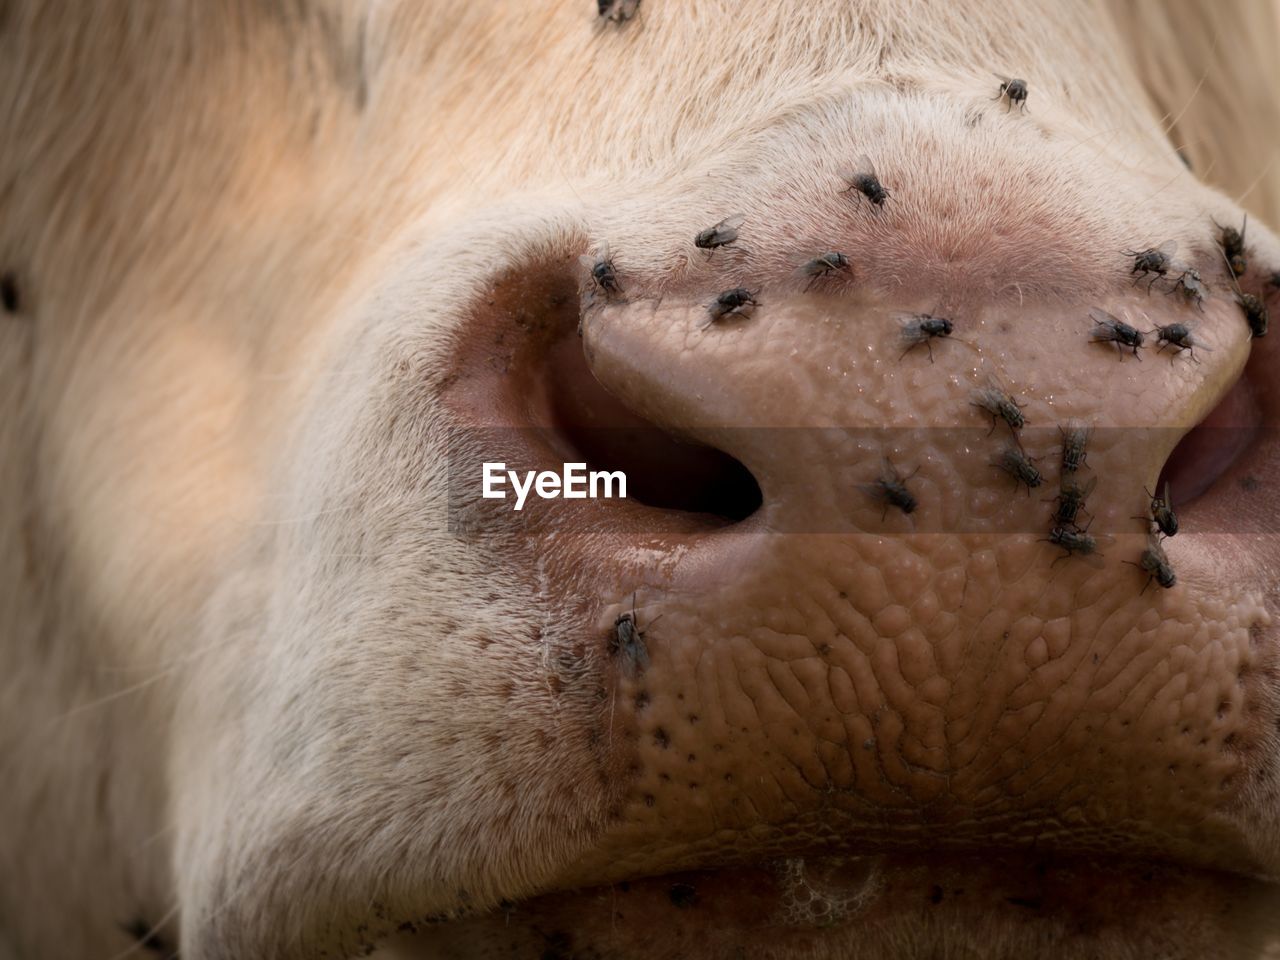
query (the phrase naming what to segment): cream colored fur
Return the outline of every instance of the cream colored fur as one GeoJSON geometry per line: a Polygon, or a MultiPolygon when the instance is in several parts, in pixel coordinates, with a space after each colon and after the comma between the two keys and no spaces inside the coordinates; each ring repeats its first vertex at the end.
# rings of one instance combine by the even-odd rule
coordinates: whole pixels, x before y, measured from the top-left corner
{"type": "MultiPolygon", "coordinates": [[[[989,87],[992,69],[1031,77],[1033,115],[1053,116],[1070,97],[1069,123],[1116,154],[1180,177],[1176,146],[1204,179],[1272,223],[1280,219],[1280,7],[1262,0],[1099,3],[873,0],[846,3],[648,0],[626,29],[597,29],[590,0],[385,2],[189,0],[152,4],[11,0],[0,4],[0,270],[15,269],[23,292],[22,316],[0,318],[0,959],[109,957],[130,945],[118,925],[141,916],[198,959],[236,955],[240,927],[278,924],[280,942],[354,911],[346,885],[390,910],[448,911],[533,889],[606,815],[546,793],[547,762],[534,733],[599,709],[590,690],[519,704],[530,724],[514,731],[499,723],[507,680],[584,673],[562,632],[535,603],[538,573],[457,544],[442,530],[442,448],[417,446],[408,421],[439,441],[445,417],[434,400],[454,303],[531,233],[589,236],[590,211],[627,196],[643,218],[643,184],[696,179],[700,163],[804,104],[840,99],[856,86],[958,93],[989,87]],[[334,866],[315,870],[315,830],[341,838],[334,866]],[[510,842],[476,847],[499,809],[510,814],[510,842]],[[409,677],[400,700],[380,698],[383,671],[409,677]],[[407,537],[421,538],[403,559],[364,565],[407,537]],[[262,859],[296,858],[295,871],[269,875],[262,859]],[[421,496],[376,500],[401,482],[421,496]],[[345,523],[358,485],[362,524],[345,523]],[[388,768],[405,774],[411,792],[386,779],[388,768]],[[378,750],[347,742],[352,725],[378,750]],[[432,345],[416,351],[406,329],[432,345]]],[[[560,760],[563,776],[592,778],[598,759],[579,746],[560,760]]]]}

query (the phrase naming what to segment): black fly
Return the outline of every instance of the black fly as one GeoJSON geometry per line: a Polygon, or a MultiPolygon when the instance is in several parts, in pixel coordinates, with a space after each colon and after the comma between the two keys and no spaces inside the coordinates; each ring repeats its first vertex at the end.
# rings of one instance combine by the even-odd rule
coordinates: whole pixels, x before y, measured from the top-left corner
{"type": "Polygon", "coordinates": [[[1025,105],[1028,95],[1028,88],[1026,80],[995,74],[1001,81],[999,92],[992,100],[998,100],[1002,98],[1007,98],[1007,105],[1006,112],[1010,111],[1015,103],[1019,104],[1021,111],[1025,112],[1025,105]]]}
{"type": "Polygon", "coordinates": [[[1148,545],[1141,557],[1139,563],[1125,562],[1138,567],[1149,574],[1147,581],[1142,590],[1143,594],[1153,579],[1163,588],[1168,589],[1176,585],[1177,578],[1158,539],[1153,535],[1148,538],[1148,545]]]}
{"type": "Polygon", "coordinates": [[[633,18],[637,12],[640,0],[597,0],[598,6],[598,14],[602,21],[609,21],[617,23],[623,23],[633,18]]]}
{"type": "Polygon", "coordinates": [[[1180,323],[1173,323],[1166,325],[1158,325],[1154,333],[1160,345],[1158,352],[1163,351],[1167,345],[1174,347],[1176,352],[1190,351],[1191,358],[1199,362],[1194,353],[1194,348],[1199,347],[1203,350],[1209,351],[1213,349],[1200,341],[1186,324],[1180,323]]]}
{"type": "Polygon", "coordinates": [[[739,229],[745,221],[745,214],[739,213],[726,218],[713,226],[700,231],[695,237],[694,243],[697,247],[708,251],[708,257],[714,249],[736,242],[739,236],[739,229]]]}
{"type": "Polygon", "coordinates": [[[1069,527],[1078,528],[1077,520],[1084,507],[1085,502],[1096,487],[1098,477],[1092,477],[1083,487],[1076,482],[1064,478],[1061,483],[1059,495],[1054,499],[1057,505],[1053,517],[1054,527],[1069,527]]]}
{"type": "Polygon", "coordinates": [[[810,278],[809,285],[817,280],[828,276],[837,271],[850,271],[850,262],[845,254],[833,251],[828,251],[804,263],[797,271],[797,275],[810,278]]]}
{"type": "Polygon", "coordinates": [[[918,471],[918,467],[909,475],[904,478],[888,459],[884,459],[882,474],[874,484],[862,485],[865,491],[885,504],[882,519],[887,515],[889,506],[894,506],[905,514],[910,514],[917,508],[917,501],[906,486],[906,481],[910,480],[918,471]]]}
{"type": "Polygon", "coordinates": [[[1207,287],[1196,270],[1186,267],[1180,275],[1174,280],[1169,292],[1180,294],[1186,302],[1193,304],[1203,312],[1203,302],[1207,293],[1207,287]]]}
{"type": "Polygon", "coordinates": [[[622,290],[618,282],[615,266],[610,256],[607,242],[600,244],[600,253],[596,256],[581,255],[578,260],[588,271],[595,285],[610,297],[621,294],[622,290]]]}
{"type": "Polygon", "coordinates": [[[1134,284],[1147,276],[1151,275],[1148,291],[1156,280],[1167,275],[1173,266],[1173,258],[1177,250],[1177,242],[1171,240],[1159,246],[1136,251],[1132,250],[1121,251],[1124,255],[1133,257],[1131,275],[1135,275],[1134,284]]]}
{"type": "Polygon", "coordinates": [[[1134,517],[1154,524],[1158,531],[1166,537],[1173,537],[1178,531],[1178,519],[1173,509],[1168,482],[1166,482],[1163,492],[1163,496],[1156,496],[1145,490],[1150,500],[1150,516],[1134,517]]]}
{"type": "Polygon", "coordinates": [[[1057,525],[1052,528],[1048,538],[1042,538],[1046,541],[1062,548],[1066,552],[1054,561],[1065,559],[1075,554],[1089,556],[1097,553],[1097,540],[1086,532],[1072,526],[1057,525]]]}
{"type": "Polygon", "coordinates": [[[1231,282],[1234,289],[1233,297],[1243,313],[1254,338],[1260,338],[1266,335],[1269,323],[1269,311],[1264,301],[1252,293],[1244,293],[1233,276],[1231,282]]]}
{"type": "Polygon", "coordinates": [[[856,191],[877,207],[882,207],[884,203],[891,195],[878,178],[874,166],[868,156],[864,154],[858,157],[857,166],[852,170],[845,171],[840,174],[848,185],[844,192],[848,193],[856,191]]]}
{"type": "Polygon", "coordinates": [[[1072,421],[1065,430],[1059,425],[1059,430],[1062,437],[1062,456],[1061,469],[1064,474],[1074,473],[1083,465],[1087,465],[1087,445],[1092,430],[1072,421]]]}
{"type": "Polygon", "coordinates": [[[633,593],[631,610],[619,614],[615,620],[612,634],[608,642],[608,651],[610,655],[623,657],[625,668],[628,674],[632,676],[645,669],[650,662],[645,641],[645,632],[640,629],[635,609],[635,597],[633,593]]]}
{"type": "Polygon", "coordinates": [[[992,427],[987,436],[994,430],[998,420],[1003,419],[1013,431],[1022,429],[1026,422],[1021,409],[1021,405],[992,377],[987,386],[974,392],[970,404],[983,410],[992,417],[992,427]]]}
{"type": "Polygon", "coordinates": [[[730,314],[737,314],[746,316],[749,309],[759,305],[754,295],[760,291],[752,291],[741,287],[727,290],[719,294],[715,301],[708,306],[709,318],[705,326],[712,324],[730,314]]]}
{"type": "Polygon", "coordinates": [[[904,357],[913,349],[923,343],[928,348],[929,360],[933,363],[932,344],[933,339],[950,336],[953,331],[953,324],[951,320],[929,314],[908,315],[908,321],[903,325],[901,333],[903,342],[908,345],[899,358],[904,357]]]}
{"type": "Polygon", "coordinates": [[[1246,213],[1239,232],[1234,227],[1218,225],[1215,219],[1214,224],[1219,228],[1219,242],[1232,273],[1234,277],[1241,277],[1247,270],[1247,257],[1245,247],[1245,238],[1248,218],[1246,213]]]}
{"type": "Polygon", "coordinates": [[[1003,450],[998,460],[993,461],[993,465],[1010,474],[1015,479],[1015,489],[1018,484],[1026,485],[1029,497],[1031,488],[1040,486],[1042,479],[1041,475],[1034,465],[1035,461],[1019,448],[1015,447],[1009,447],[1003,450]]]}
{"type": "Polygon", "coordinates": [[[1091,342],[1116,343],[1119,359],[1123,360],[1123,347],[1130,347],[1134,356],[1141,360],[1137,350],[1143,345],[1144,337],[1142,332],[1105,311],[1095,308],[1090,311],[1090,316],[1094,321],[1095,325],[1092,331],[1091,342]]]}

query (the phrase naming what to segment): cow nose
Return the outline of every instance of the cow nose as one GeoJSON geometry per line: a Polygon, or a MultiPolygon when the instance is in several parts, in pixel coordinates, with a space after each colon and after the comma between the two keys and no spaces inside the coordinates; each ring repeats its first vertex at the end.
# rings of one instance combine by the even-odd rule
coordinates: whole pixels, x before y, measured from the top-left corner
{"type": "MultiPolygon", "coordinates": [[[[608,632],[622,613],[646,657],[616,674],[611,727],[635,755],[617,831],[592,854],[589,870],[633,872],[703,863],[709,848],[746,857],[825,837],[858,849],[919,844],[934,831],[951,843],[1053,844],[1069,849],[1111,848],[1205,861],[1208,836],[1218,855],[1258,863],[1222,805],[1239,785],[1243,742],[1265,736],[1243,708],[1254,633],[1268,617],[1256,594],[1233,589],[1216,598],[1151,586],[1140,562],[1150,526],[1142,517],[1169,453],[1239,374],[1248,352],[1248,330],[1224,304],[1211,304],[1201,325],[1204,362],[1093,342],[1089,303],[940,304],[937,293],[895,301],[879,293],[809,291],[780,282],[755,294],[756,305],[721,315],[716,290],[648,299],[598,298],[584,311],[583,349],[592,373],[630,410],[663,429],[725,452],[743,463],[760,484],[761,506],[750,519],[708,535],[713,541],[640,582],[620,583],[598,626],[608,632]],[[1058,524],[1065,433],[1084,430],[1088,449],[1073,473],[1089,491],[1085,514],[1058,524]],[[921,314],[944,314],[953,330],[925,344],[910,336],[921,314]],[[1095,538],[1094,550],[1053,538],[1054,527],[1095,538]],[[1036,477],[1010,468],[1015,456],[1035,466],[1036,477]]],[[[1148,328],[1177,304],[1135,290],[1105,296],[1096,308],[1148,328]]]]}
{"type": "MultiPolygon", "coordinates": [[[[1233,356],[1214,364],[1143,364],[1137,350],[1093,342],[1090,310],[1078,305],[958,308],[938,317],[937,299],[897,303],[859,294],[817,294],[783,289],[728,315],[720,315],[716,293],[677,299],[605,302],[588,311],[583,346],[594,376],[627,407],[659,427],[729,454],[745,465],[760,486],[762,503],[754,523],[769,531],[860,534],[951,533],[976,534],[1051,533],[1053,511],[1043,505],[1066,483],[1092,487],[1086,515],[1097,523],[1094,535],[1131,531],[1143,488],[1151,490],[1185,426],[1202,417],[1209,398],[1240,368],[1245,340],[1238,324],[1230,328],[1233,356]],[[1062,476],[1062,444],[1072,434],[1087,435],[1086,469],[1078,476],[1062,476]],[[1105,388],[1081,390],[1079,365],[1088,364],[1105,388]]],[[[1149,325],[1150,303],[1136,295],[1109,301],[1110,312],[1149,325]]]]}

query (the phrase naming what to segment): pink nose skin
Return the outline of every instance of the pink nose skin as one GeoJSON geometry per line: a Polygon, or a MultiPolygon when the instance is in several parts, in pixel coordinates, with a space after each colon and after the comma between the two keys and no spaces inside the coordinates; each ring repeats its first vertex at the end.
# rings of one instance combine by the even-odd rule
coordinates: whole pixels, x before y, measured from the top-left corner
{"type": "MultiPolygon", "coordinates": [[[[701,215],[644,217],[620,202],[596,231],[608,239],[610,284],[602,286],[572,251],[528,283],[576,269],[583,294],[580,332],[552,349],[562,367],[583,363],[596,383],[559,388],[581,422],[637,424],[733,457],[759,484],[758,507],[719,525],[651,506],[533,502],[513,529],[540,534],[536,566],[563,622],[583,621],[581,648],[599,670],[605,769],[598,790],[607,815],[601,833],[557,871],[549,890],[604,883],[819,855],[859,863],[845,890],[867,883],[868,856],[886,888],[916,890],[919,851],[943,843],[960,858],[988,852],[999,864],[972,881],[1002,902],[1032,856],[1116,858],[1113,866],[1087,866],[1088,888],[1134,898],[1129,862],[1164,862],[1255,877],[1279,878],[1276,662],[1271,613],[1280,547],[1254,531],[1273,513],[1279,398],[1268,385],[1274,339],[1254,340],[1211,245],[1210,197],[1189,190],[1168,201],[1192,232],[1177,239],[1213,291],[1201,306],[1180,297],[1169,282],[1130,284],[1135,229],[1113,207],[1138,181],[1101,196],[1064,157],[996,172],[972,185],[981,210],[906,162],[877,164],[893,194],[882,208],[844,194],[835,171],[807,169],[793,192],[778,196],[779,170],[734,180],[735,196],[700,201],[701,215]],[[1148,560],[1151,497],[1164,475],[1207,492],[1180,508],[1181,531],[1160,547],[1168,573],[1148,560]],[[692,239],[741,208],[748,211],[734,240],[707,253],[692,239]],[[902,330],[922,313],[951,320],[951,333],[912,348],[902,330]],[[1097,341],[1097,317],[1107,315],[1146,333],[1139,348],[1097,341]],[[1075,479],[1089,492],[1076,523],[1053,522],[1063,482],[1075,479]],[[1073,476],[1062,474],[1062,432],[1087,430],[1087,456],[1073,476]],[[1195,354],[1162,347],[1153,331],[1176,322],[1194,330],[1195,354]],[[846,256],[850,267],[815,278],[802,265],[829,250],[846,256]],[[1009,474],[1011,450],[1035,467],[1038,486],[1009,474]],[[990,401],[998,388],[1026,424],[1012,425],[990,401]]],[[[544,392],[533,380],[519,391],[520,417],[545,425],[544,392]]],[[[482,362],[456,395],[486,397],[482,362]]],[[[1145,915],[1153,929],[1176,912],[1171,899],[1145,915]]],[[[1206,891],[1194,871],[1168,883],[1206,891]]],[[[1259,249],[1275,255],[1275,240],[1259,229],[1259,249]]],[[[887,127],[873,142],[896,143],[887,127]]]]}
{"type": "MultiPolygon", "coordinates": [[[[1175,550],[1182,588],[1143,591],[1146,575],[1120,561],[1139,558],[1147,541],[1138,513],[1180,431],[1147,427],[1191,421],[1244,361],[1249,331],[1220,304],[1209,313],[1214,363],[1117,362],[1115,353],[1089,343],[1087,315],[1077,306],[1036,306],[1034,326],[1019,306],[956,311],[958,340],[903,357],[895,306],[862,295],[818,296],[777,291],[748,319],[710,327],[698,301],[606,305],[587,317],[585,350],[600,382],[648,419],[734,454],[760,482],[763,506],[742,528],[719,535],[715,558],[642,589],[643,619],[662,616],[645,635],[650,664],[641,677],[619,676],[616,696],[631,722],[640,770],[615,840],[600,856],[625,874],[641,864],[681,867],[703,838],[733,836],[736,850],[766,852],[777,839],[764,825],[787,834],[886,846],[918,842],[921,832],[977,843],[997,832],[1007,844],[1055,834],[1063,846],[1085,850],[1104,846],[1208,862],[1218,856],[1265,871],[1275,867],[1235,825],[1229,810],[1247,781],[1248,743],[1262,743],[1248,678],[1266,659],[1251,638],[1269,617],[1255,590],[1221,585],[1209,558],[1175,550]],[[1094,424],[1085,474],[1099,478],[1088,504],[1094,527],[1112,532],[1100,558],[1067,557],[1047,542],[1052,506],[1018,492],[990,460],[1013,436],[1003,421],[988,438],[988,422],[970,400],[994,373],[1024,405],[1023,445],[1056,490],[1061,422],[1094,424]],[[908,516],[869,493],[885,458],[917,473],[906,482],[919,505],[908,516]],[[1082,368],[1097,386],[1080,389],[1082,368]]],[[[1117,316],[1142,317],[1169,305],[1131,292],[1105,304],[1117,316]]]]}

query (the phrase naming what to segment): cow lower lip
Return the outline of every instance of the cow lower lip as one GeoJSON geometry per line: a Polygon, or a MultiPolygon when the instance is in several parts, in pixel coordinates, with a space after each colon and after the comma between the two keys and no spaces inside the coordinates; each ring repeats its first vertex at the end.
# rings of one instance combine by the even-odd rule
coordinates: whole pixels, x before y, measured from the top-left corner
{"type": "Polygon", "coordinates": [[[792,858],[719,871],[674,874],[549,895],[506,906],[492,914],[421,926],[386,945],[388,958],[485,955],[661,957],[900,957],[905,937],[914,934],[975,943],[986,940],[990,957],[1041,955],[1051,935],[1074,934],[1085,952],[1110,944],[1171,958],[1214,957],[1214,924],[1274,908],[1276,888],[1248,879],[1161,863],[993,852],[983,856],[947,855],[792,858]]]}

